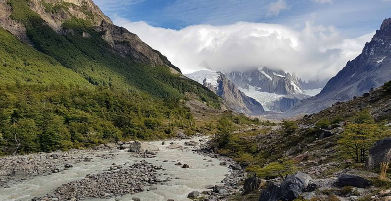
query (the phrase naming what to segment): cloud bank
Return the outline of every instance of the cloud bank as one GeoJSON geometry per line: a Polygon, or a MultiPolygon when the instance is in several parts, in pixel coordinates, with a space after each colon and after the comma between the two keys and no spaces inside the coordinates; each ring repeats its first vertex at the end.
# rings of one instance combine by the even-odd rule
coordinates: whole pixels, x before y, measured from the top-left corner
{"type": "Polygon", "coordinates": [[[135,33],[144,41],[152,47],[163,53],[173,64],[177,66],[185,73],[189,73],[206,68],[226,72],[255,67],[267,67],[275,69],[281,69],[295,74],[304,79],[327,79],[333,76],[346,65],[347,61],[354,59],[362,50],[366,42],[370,41],[374,33],[367,34],[356,39],[344,39],[334,27],[317,25],[310,21],[306,22],[304,28],[300,30],[295,30],[290,27],[274,24],[239,22],[231,25],[223,26],[200,25],[190,26],[180,30],[176,30],[154,27],[144,22],[132,22],[123,18],[118,17],[114,19],[115,24],[122,26],[135,33]]]}

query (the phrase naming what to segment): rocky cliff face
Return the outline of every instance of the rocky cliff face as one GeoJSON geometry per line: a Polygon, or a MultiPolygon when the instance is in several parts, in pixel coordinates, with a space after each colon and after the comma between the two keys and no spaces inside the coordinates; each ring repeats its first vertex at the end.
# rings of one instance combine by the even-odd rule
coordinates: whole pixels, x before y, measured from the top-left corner
{"type": "Polygon", "coordinates": [[[263,68],[253,69],[245,71],[236,71],[227,73],[228,78],[239,87],[243,88],[247,88],[250,86],[256,87],[258,91],[263,92],[274,93],[284,95],[300,93],[304,93],[299,86],[300,86],[299,82],[296,76],[285,72],[281,70],[277,71],[278,70],[272,70],[265,67],[263,68]]]}
{"type": "Polygon", "coordinates": [[[228,107],[237,112],[252,115],[259,115],[264,114],[265,111],[262,105],[254,99],[247,96],[236,87],[234,83],[229,80],[223,73],[217,72],[205,70],[206,71],[200,71],[186,75],[190,78],[202,84],[207,87],[212,91],[216,93],[218,96],[222,98],[228,107]]]}
{"type": "Polygon", "coordinates": [[[265,67],[263,68],[256,68],[248,70],[242,71],[237,71],[231,72],[226,74],[229,79],[243,92],[248,96],[252,97],[259,102],[264,106],[266,110],[270,111],[279,112],[284,112],[288,110],[301,100],[309,96],[304,95],[304,92],[301,88],[299,79],[294,75],[292,75],[281,70],[273,70],[265,67]]]}
{"type": "MultiPolygon", "coordinates": [[[[127,57],[139,63],[144,63],[153,66],[165,66],[170,67],[179,73],[181,71],[169,62],[168,59],[159,52],[153,49],[142,41],[138,36],[121,27],[115,26],[109,18],[94,4],[92,0],[28,0],[28,4],[30,9],[37,13],[53,30],[60,34],[71,34],[74,32],[68,29],[66,30],[62,28],[64,23],[73,19],[84,20],[90,23],[92,27],[96,31],[103,33],[102,38],[111,45],[114,50],[124,57],[127,57]]],[[[7,30],[24,42],[30,44],[27,36],[25,27],[20,23],[13,21],[10,17],[12,11],[11,7],[7,4],[7,0],[0,0],[0,26],[7,30]]]]}
{"type": "Polygon", "coordinates": [[[380,30],[378,30],[370,42],[366,44],[361,54],[352,61],[349,61],[345,67],[334,77],[330,79],[320,94],[310,99],[304,101],[293,108],[287,115],[294,115],[302,113],[314,113],[326,108],[338,101],[346,101],[351,99],[355,96],[359,96],[373,88],[376,88],[380,86],[391,79],[391,19],[386,19],[381,26],[380,30]]]}

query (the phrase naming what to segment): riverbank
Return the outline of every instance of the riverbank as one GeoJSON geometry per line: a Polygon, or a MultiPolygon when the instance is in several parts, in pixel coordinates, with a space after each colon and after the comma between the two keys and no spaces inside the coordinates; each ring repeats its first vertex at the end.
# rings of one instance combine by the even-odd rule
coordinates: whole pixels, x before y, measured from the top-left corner
{"type": "Polygon", "coordinates": [[[127,149],[131,149],[129,143],[102,145],[92,150],[73,150],[68,152],[42,153],[23,156],[12,156],[0,158],[1,165],[0,169],[3,173],[0,194],[0,200],[30,200],[34,198],[38,200],[60,200],[64,197],[71,198],[93,200],[130,200],[135,197],[142,200],[188,200],[188,194],[192,192],[200,192],[199,197],[211,200],[221,200],[233,193],[240,191],[240,181],[244,178],[244,174],[235,168],[236,166],[232,160],[201,151],[199,147],[204,147],[207,137],[199,137],[191,139],[149,142],[143,143],[150,147],[154,147],[153,151],[149,151],[141,153],[129,153],[127,149]],[[113,186],[110,192],[101,190],[99,186],[113,186]],[[76,194],[72,189],[83,189],[76,194]],[[141,176],[133,178],[126,175],[136,175],[141,176]],[[52,185],[44,184],[51,181],[52,185]],[[146,169],[145,173],[139,169],[146,169]],[[147,172],[152,172],[150,176],[147,172]],[[18,193],[22,189],[26,189],[18,193]]]}

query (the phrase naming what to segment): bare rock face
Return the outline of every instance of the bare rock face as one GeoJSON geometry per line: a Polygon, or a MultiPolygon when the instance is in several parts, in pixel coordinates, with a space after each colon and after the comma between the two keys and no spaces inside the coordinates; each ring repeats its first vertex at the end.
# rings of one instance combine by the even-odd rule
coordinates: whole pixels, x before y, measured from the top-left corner
{"type": "Polygon", "coordinates": [[[236,87],[224,74],[220,73],[220,75],[217,81],[218,81],[218,85],[216,89],[215,90],[216,94],[224,99],[228,106],[236,111],[242,112],[247,114],[258,115],[263,114],[265,111],[262,105],[254,99],[247,96],[236,87]]]}
{"type": "Polygon", "coordinates": [[[378,168],[379,168],[381,163],[384,162],[391,162],[391,138],[385,138],[387,139],[377,141],[371,148],[370,151],[368,163],[368,168],[371,170],[378,168]]]}
{"type": "Polygon", "coordinates": [[[31,44],[26,34],[26,30],[24,26],[22,24],[11,19],[10,16],[12,12],[12,8],[7,4],[7,0],[0,0],[0,26],[11,33],[20,40],[24,42],[24,43],[31,44]]]}

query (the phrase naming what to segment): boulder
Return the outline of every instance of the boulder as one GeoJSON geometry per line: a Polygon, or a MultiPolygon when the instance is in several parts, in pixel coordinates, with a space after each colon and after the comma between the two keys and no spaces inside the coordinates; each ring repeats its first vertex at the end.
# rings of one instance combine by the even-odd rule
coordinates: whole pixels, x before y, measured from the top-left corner
{"type": "Polygon", "coordinates": [[[318,137],[319,139],[323,139],[329,137],[330,137],[335,134],[330,131],[331,130],[320,129],[318,132],[318,137]]]}
{"type": "Polygon", "coordinates": [[[201,194],[197,191],[192,191],[194,192],[189,193],[187,197],[191,199],[194,199],[199,197],[200,195],[201,194]]]}
{"type": "Polygon", "coordinates": [[[255,176],[251,177],[250,177],[245,180],[244,183],[243,189],[244,189],[243,193],[246,194],[250,193],[259,189],[260,188],[261,180],[261,179],[255,176]]]}
{"type": "Polygon", "coordinates": [[[385,138],[387,139],[377,141],[371,148],[369,152],[369,156],[368,163],[367,165],[369,170],[380,168],[380,164],[383,162],[391,162],[391,138],[385,138]]]}
{"type": "Polygon", "coordinates": [[[176,144],[171,144],[165,148],[172,149],[180,149],[184,148],[180,145],[176,144]]]}
{"type": "Polygon", "coordinates": [[[187,137],[184,133],[183,131],[178,131],[176,137],[180,139],[186,139],[187,137]]]}
{"type": "Polygon", "coordinates": [[[134,141],[129,143],[129,152],[140,153],[151,153],[155,151],[158,151],[159,149],[153,146],[143,142],[138,141],[134,141]]]}
{"type": "Polygon", "coordinates": [[[64,167],[66,169],[72,168],[74,166],[70,164],[65,164],[64,167]]]}
{"type": "Polygon", "coordinates": [[[184,145],[187,146],[198,146],[199,143],[194,141],[188,141],[190,142],[185,142],[184,145]]]}
{"type": "Polygon", "coordinates": [[[289,201],[297,199],[304,191],[308,186],[311,180],[312,180],[310,176],[301,172],[297,172],[296,174],[288,176],[282,183],[281,185],[280,185],[274,183],[270,183],[267,188],[268,189],[263,190],[259,198],[259,201],[276,201],[280,200],[289,201]]]}
{"type": "Polygon", "coordinates": [[[363,188],[368,187],[371,185],[371,181],[368,180],[362,177],[356,175],[348,174],[342,174],[338,177],[337,184],[340,187],[351,186],[359,188],[363,188]]]}
{"type": "Polygon", "coordinates": [[[182,168],[190,168],[188,164],[183,164],[182,168]]]}

